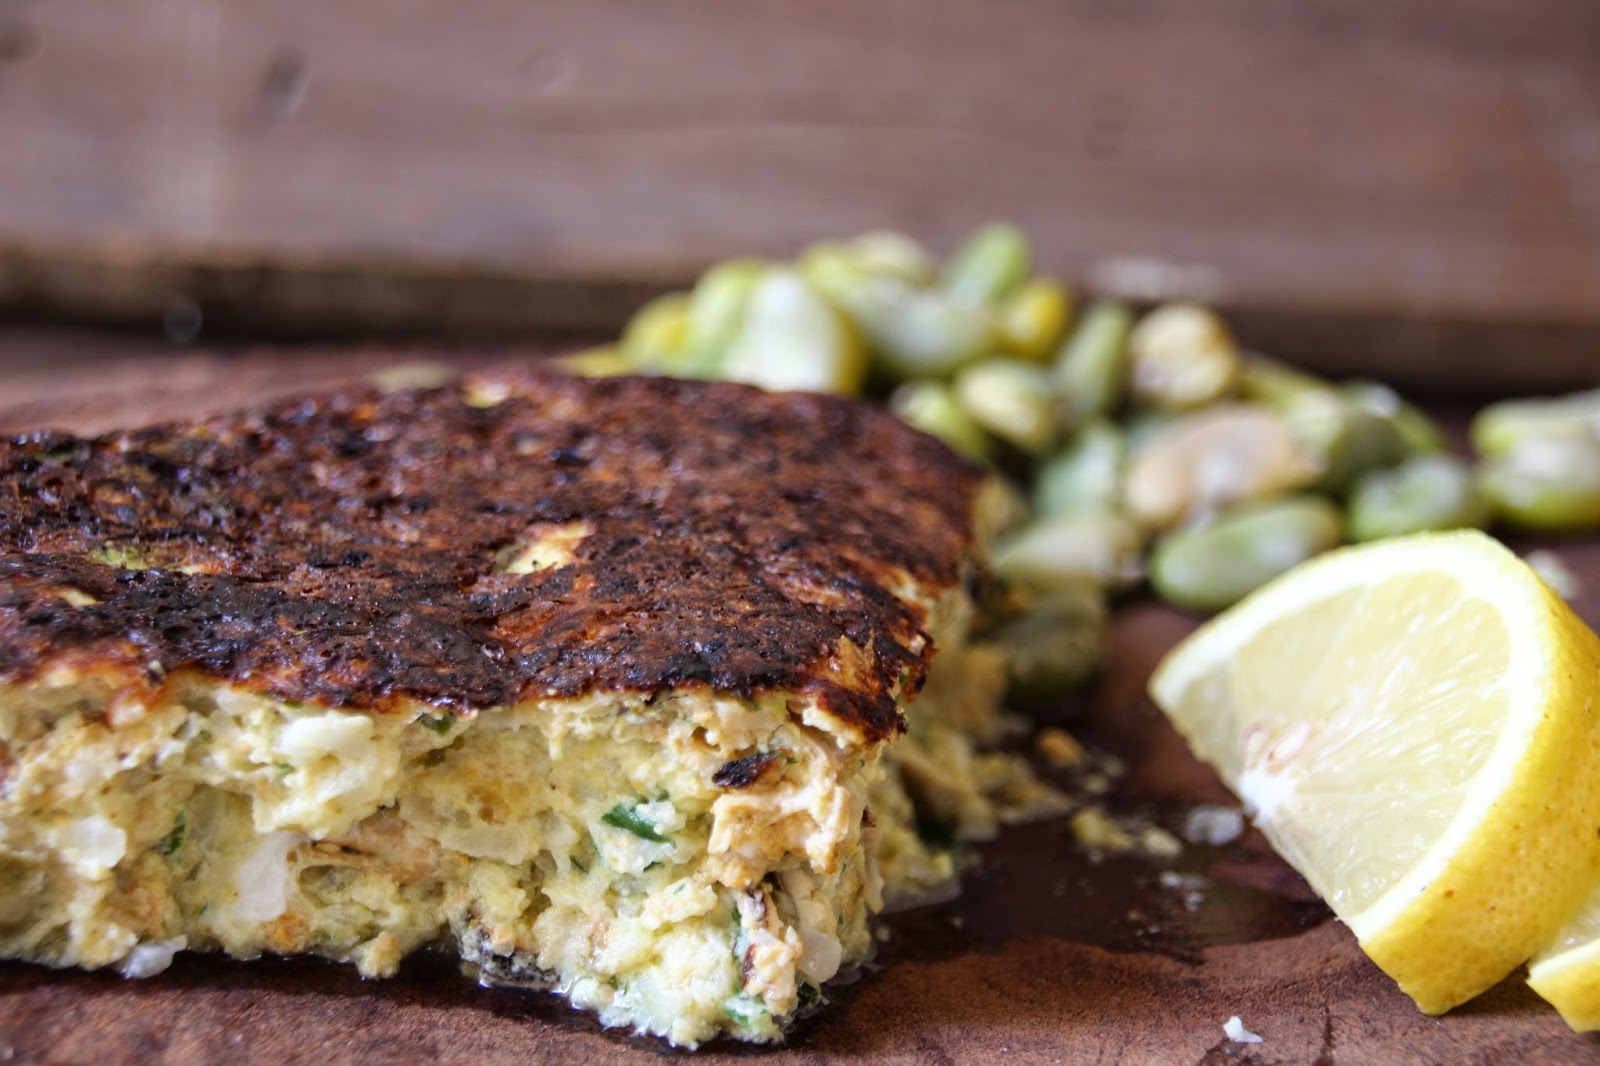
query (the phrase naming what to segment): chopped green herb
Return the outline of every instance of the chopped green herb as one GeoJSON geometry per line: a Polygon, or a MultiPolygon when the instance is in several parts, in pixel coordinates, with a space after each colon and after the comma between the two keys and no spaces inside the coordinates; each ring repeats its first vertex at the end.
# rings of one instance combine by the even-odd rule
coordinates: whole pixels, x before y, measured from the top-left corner
{"type": "Polygon", "coordinates": [[[209,909],[209,904],[204,904],[194,912],[194,917],[197,918],[203,917],[209,909]]]}
{"type": "Polygon", "coordinates": [[[213,739],[213,735],[209,730],[201,729],[196,735],[195,739],[200,742],[207,742],[213,739]]]}
{"type": "Polygon", "coordinates": [[[272,767],[275,777],[281,781],[296,770],[293,765],[285,763],[275,763],[272,767]]]}
{"type": "Polygon", "coordinates": [[[183,845],[186,835],[186,817],[184,812],[180,811],[170,832],[154,845],[154,849],[163,856],[170,857],[176,854],[183,845]]]}
{"type": "Polygon", "coordinates": [[[681,881],[672,887],[672,894],[676,895],[684,891],[687,886],[687,882],[681,881]]]}
{"type": "Polygon", "coordinates": [[[426,728],[440,735],[447,733],[456,724],[457,716],[452,713],[446,713],[437,716],[424,714],[417,717],[416,722],[426,728]]]}
{"type": "Polygon", "coordinates": [[[601,821],[608,825],[628,832],[645,840],[657,843],[670,843],[670,838],[660,832],[657,828],[634,809],[619,803],[602,815],[601,821]]]}
{"type": "Polygon", "coordinates": [[[576,858],[571,858],[571,865],[581,873],[585,874],[589,871],[589,867],[582,861],[576,858]]]}
{"type": "Polygon", "coordinates": [[[819,986],[807,981],[802,981],[798,983],[797,994],[797,1010],[802,1010],[822,1000],[822,993],[819,986]]]}
{"type": "Polygon", "coordinates": [[[722,1004],[723,1013],[742,1026],[754,1028],[758,1026],[762,1016],[769,1013],[765,1005],[747,994],[742,993],[738,996],[722,1004]]]}

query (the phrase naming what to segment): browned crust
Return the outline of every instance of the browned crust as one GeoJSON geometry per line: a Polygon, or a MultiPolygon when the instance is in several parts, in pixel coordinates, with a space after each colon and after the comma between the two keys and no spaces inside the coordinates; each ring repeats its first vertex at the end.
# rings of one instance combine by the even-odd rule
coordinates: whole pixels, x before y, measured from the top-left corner
{"type": "Polygon", "coordinates": [[[147,684],[186,670],[294,700],[379,709],[403,697],[467,711],[543,695],[706,687],[737,694],[806,690],[872,740],[901,728],[892,693],[898,683],[919,684],[931,652],[923,616],[891,591],[900,572],[937,589],[961,579],[977,473],[937,443],[866,406],[839,399],[653,378],[575,379],[542,368],[495,374],[508,398],[486,409],[467,403],[460,387],[392,393],[352,389],[274,404],[264,410],[83,438],[45,432],[0,441],[0,679],[25,682],[53,664],[100,665],[147,684]],[[533,529],[583,521],[590,529],[567,565],[520,576],[496,572],[495,557],[533,529]],[[135,546],[162,566],[126,571],[86,558],[107,545],[135,546]],[[66,585],[100,601],[75,607],[58,594],[66,585]]]}

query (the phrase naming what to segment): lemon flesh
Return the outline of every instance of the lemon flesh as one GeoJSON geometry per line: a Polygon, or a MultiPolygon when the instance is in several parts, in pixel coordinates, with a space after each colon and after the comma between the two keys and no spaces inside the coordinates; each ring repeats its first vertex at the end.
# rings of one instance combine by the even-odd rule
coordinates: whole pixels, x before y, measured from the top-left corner
{"type": "Polygon", "coordinates": [[[1457,532],[1397,538],[1329,553],[1284,575],[1204,626],[1170,653],[1152,677],[1150,692],[1199,756],[1214,765],[1270,841],[1352,929],[1366,952],[1428,1013],[1441,1013],[1488,988],[1552,940],[1600,874],[1600,710],[1595,705],[1600,639],[1512,553],[1481,533],[1457,532]]]}
{"type": "Polygon", "coordinates": [[[1530,962],[1528,982],[1535,991],[1554,1006],[1573,1029],[1587,1031],[1600,1029],[1600,885],[1597,885],[1578,915],[1562,928],[1552,945],[1530,962]]]}

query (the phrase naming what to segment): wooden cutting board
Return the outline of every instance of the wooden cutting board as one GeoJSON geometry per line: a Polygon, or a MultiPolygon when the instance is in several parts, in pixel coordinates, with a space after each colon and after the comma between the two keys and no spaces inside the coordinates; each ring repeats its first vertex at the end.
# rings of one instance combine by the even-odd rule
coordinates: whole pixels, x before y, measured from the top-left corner
{"type": "MultiPolygon", "coordinates": [[[[880,955],[854,984],[829,989],[830,1006],[799,1026],[783,1049],[708,1046],[698,1060],[717,1063],[756,1056],[774,1063],[951,1062],[1394,1064],[1586,1063],[1600,1061],[1600,1038],[1573,1034],[1515,977],[1444,1018],[1425,1017],[1362,955],[1351,936],[1254,832],[1223,848],[1191,847],[1176,861],[1092,856],[1074,845],[1063,821],[1012,827],[980,850],[959,900],[889,917],[880,955]],[[1265,1041],[1254,1046],[1231,1043],[1221,1027],[1234,1014],[1265,1041]],[[1197,897],[1161,884],[1166,869],[1200,877],[1197,897]]],[[[602,1030],[551,996],[477,987],[442,958],[412,958],[393,981],[362,982],[350,968],[309,961],[234,962],[184,955],[160,977],[135,983],[107,973],[56,972],[23,964],[0,964],[0,1062],[126,1063],[651,1063],[672,1052],[663,1045],[602,1030]]],[[[74,339],[0,335],[0,431],[45,422],[88,430],[119,421],[213,410],[266,392],[353,376],[402,357],[390,352],[305,350],[220,356],[147,352],[133,362],[94,361],[74,339]],[[57,344],[49,370],[17,355],[57,344]]],[[[1149,670],[1194,621],[1156,603],[1124,604],[1113,622],[1106,671],[1084,701],[1049,713],[1091,745],[1121,756],[1129,770],[1107,801],[1114,811],[1145,814],[1174,830],[1197,802],[1232,803],[1210,771],[1195,762],[1143,693],[1149,670]]],[[[1549,543],[1584,581],[1578,609],[1600,624],[1600,542],[1549,543]]],[[[453,355],[457,362],[482,362],[482,352],[453,355]]]]}

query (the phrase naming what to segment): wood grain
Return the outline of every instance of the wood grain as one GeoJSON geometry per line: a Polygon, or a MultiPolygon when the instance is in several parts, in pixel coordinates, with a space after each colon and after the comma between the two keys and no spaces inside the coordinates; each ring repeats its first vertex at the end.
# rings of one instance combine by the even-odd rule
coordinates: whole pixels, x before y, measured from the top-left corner
{"type": "Polygon", "coordinates": [[[0,301],[39,313],[149,322],[173,302],[197,301],[211,324],[283,332],[511,331],[608,326],[647,293],[729,253],[790,254],[808,239],[898,225],[944,248],[974,221],[1010,216],[1036,236],[1046,268],[1115,288],[1145,289],[1150,273],[1126,270],[1128,257],[1187,268],[1155,279],[1239,309],[1248,334],[1313,365],[1538,386],[1600,376],[1600,9],[1584,0],[1252,3],[1248,0],[932,0],[918,4],[809,0],[453,4],[440,0],[159,0],[148,4],[13,0],[0,11],[0,301]],[[1484,322],[1501,333],[1485,348],[1484,322]]]}
{"type": "MultiPolygon", "coordinates": [[[[764,1050],[712,1045],[695,1057],[710,1064],[760,1059],[774,1064],[1004,1062],[1391,1066],[1397,1064],[1591,1063],[1600,1058],[1600,1038],[1573,1034],[1515,976],[1446,1018],[1426,1018],[1363,956],[1350,935],[1254,832],[1223,848],[1190,847],[1173,865],[1126,857],[1095,858],[1073,845],[1066,825],[1055,821],[1008,828],[982,855],[960,900],[893,916],[878,961],[853,985],[830,989],[830,1007],[800,1025],[785,1048],[764,1050]],[[1169,866],[1204,879],[1200,902],[1192,908],[1158,877],[1169,866]],[[1246,1047],[1226,1041],[1221,1024],[1237,1013],[1266,1043],[1246,1047]]],[[[662,1046],[606,1032],[549,996],[476,987],[440,958],[416,957],[391,981],[363,982],[348,968],[307,961],[262,960],[249,964],[183,955],[170,971],[148,981],[0,963],[0,1062],[113,1064],[540,1063],[650,1064],[662,1062],[662,1046]]],[[[49,405],[62,423],[88,432],[110,419],[195,414],[251,399],[250,393],[359,375],[421,353],[331,349],[137,353],[81,335],[0,333],[0,428],[49,405]]],[[[1108,804],[1174,829],[1195,802],[1232,802],[1210,770],[1196,763],[1144,694],[1144,681],[1161,654],[1192,627],[1193,620],[1152,602],[1125,605],[1114,618],[1105,672],[1087,699],[1046,714],[1129,766],[1108,804]]],[[[1600,543],[1588,540],[1549,544],[1582,578],[1581,614],[1600,623],[1600,543]]],[[[464,365],[511,353],[467,350],[443,356],[464,365]]]]}

